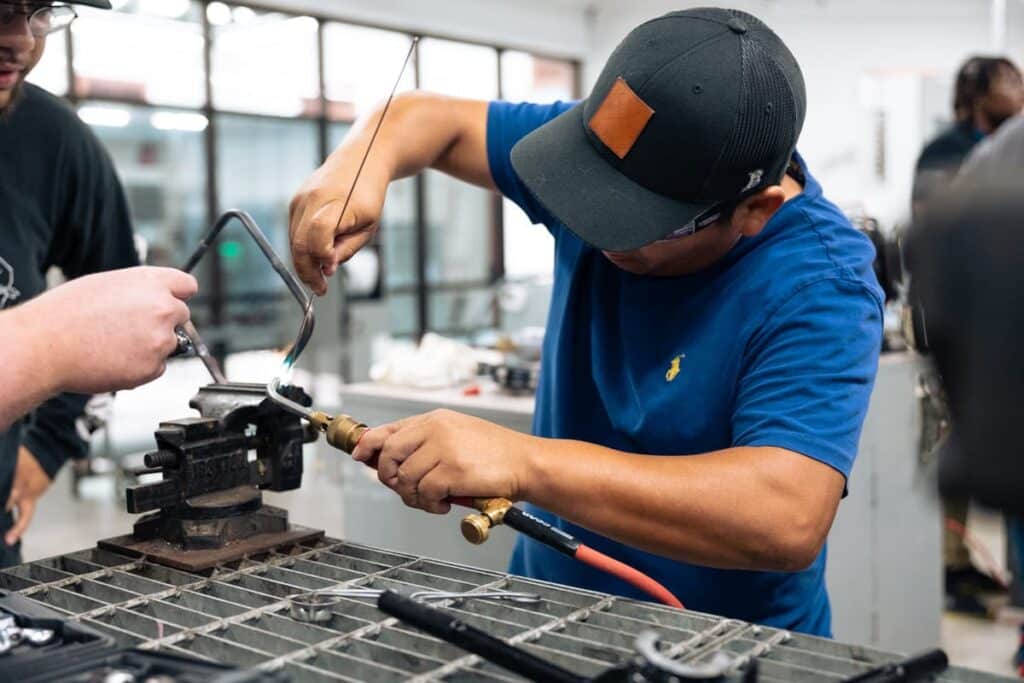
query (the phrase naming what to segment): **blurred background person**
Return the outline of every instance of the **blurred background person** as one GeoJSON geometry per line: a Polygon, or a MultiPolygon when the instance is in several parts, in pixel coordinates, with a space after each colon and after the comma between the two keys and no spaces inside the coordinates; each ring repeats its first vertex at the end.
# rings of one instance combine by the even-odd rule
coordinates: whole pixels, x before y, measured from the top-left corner
{"type": "MultiPolygon", "coordinates": [[[[913,215],[919,218],[929,200],[948,190],[965,160],[978,143],[994,133],[1009,119],[1020,112],[1024,104],[1024,82],[1017,66],[1006,57],[974,56],[963,63],[956,76],[953,99],[954,122],[924,147],[916,166],[912,197],[913,215]]],[[[966,499],[943,498],[944,535],[943,544],[944,583],[947,609],[981,615],[987,611],[981,596],[1006,592],[1001,583],[975,567],[964,538],[967,525],[968,505],[966,499]]],[[[920,379],[922,388],[927,397],[921,445],[927,457],[947,436],[950,420],[941,379],[933,373],[925,372],[920,379]]],[[[918,351],[927,352],[927,335],[916,335],[924,338],[918,340],[918,351]]]]}
{"type": "Polygon", "coordinates": [[[925,145],[917,161],[912,196],[915,216],[923,203],[938,190],[948,186],[957,173],[964,160],[976,144],[995,131],[1009,118],[1019,113],[1024,105],[1024,84],[1020,70],[1012,61],[1004,57],[975,56],[970,58],[960,67],[955,80],[953,103],[954,123],[925,145]]]}

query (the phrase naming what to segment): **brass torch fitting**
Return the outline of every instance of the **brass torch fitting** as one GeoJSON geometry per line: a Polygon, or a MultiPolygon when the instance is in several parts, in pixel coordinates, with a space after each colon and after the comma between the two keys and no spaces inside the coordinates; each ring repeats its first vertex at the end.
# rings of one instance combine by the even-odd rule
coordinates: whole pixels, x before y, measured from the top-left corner
{"type": "Polygon", "coordinates": [[[330,420],[325,429],[327,442],[336,448],[350,454],[353,452],[360,439],[368,429],[366,425],[359,422],[350,416],[342,414],[330,420]]]}
{"type": "Polygon", "coordinates": [[[460,526],[462,534],[467,541],[475,545],[483,544],[488,538],[490,528],[502,524],[506,513],[512,505],[511,501],[503,498],[494,498],[488,499],[480,498],[474,500],[474,505],[481,512],[468,515],[462,521],[460,526]]]}
{"type": "Polygon", "coordinates": [[[321,411],[312,411],[307,417],[307,421],[320,432],[325,432],[333,418],[328,414],[321,411]]]}

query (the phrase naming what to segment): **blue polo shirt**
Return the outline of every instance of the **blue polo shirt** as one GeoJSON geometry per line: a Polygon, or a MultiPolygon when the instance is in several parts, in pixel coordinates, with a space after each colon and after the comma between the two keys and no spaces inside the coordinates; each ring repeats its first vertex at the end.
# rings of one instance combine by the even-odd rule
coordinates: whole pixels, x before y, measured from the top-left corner
{"type": "MultiPolygon", "coordinates": [[[[824,196],[810,173],[802,194],[785,203],[756,238],[744,238],[718,262],[700,272],[671,278],[638,276],[619,269],[568,230],[529,193],[510,164],[510,150],[520,138],[572,106],[571,102],[542,105],[493,102],[488,109],[487,144],[491,174],[502,193],[522,208],[534,223],[544,224],[555,239],[555,270],[533,429],[538,436],[582,440],[633,453],[685,456],[741,446],[783,447],[824,463],[849,477],[875,376],[881,344],[883,298],[872,269],[874,248],[824,196]]],[[[722,570],[679,562],[607,539],[530,505],[530,511],[579,538],[584,543],[645,572],[669,588],[691,609],[829,637],[831,611],[824,581],[825,549],[809,569],[793,573],[722,570]]],[[[624,583],[521,536],[510,561],[512,573],[638,598],[646,597],[624,583]]]]}

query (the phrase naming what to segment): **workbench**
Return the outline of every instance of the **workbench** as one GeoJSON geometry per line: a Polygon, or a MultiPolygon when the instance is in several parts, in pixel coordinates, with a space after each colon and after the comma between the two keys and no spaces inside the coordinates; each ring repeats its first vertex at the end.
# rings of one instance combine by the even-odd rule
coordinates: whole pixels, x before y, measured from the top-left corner
{"type": "MultiPolygon", "coordinates": [[[[401,591],[442,590],[462,593],[493,589],[528,592],[540,596],[539,603],[513,604],[486,599],[447,600],[437,604],[466,623],[520,646],[581,676],[594,676],[632,656],[634,639],[641,631],[655,630],[673,659],[690,663],[705,662],[717,652],[728,654],[737,670],[756,658],[762,683],[777,681],[840,681],[900,657],[892,653],[558,585],[527,580],[497,572],[324,537],[220,566],[208,576],[158,566],[147,560],[91,548],[0,570],[0,588],[17,593],[125,646],[286,673],[294,683],[373,681],[452,681],[502,683],[518,680],[507,672],[399,622],[378,610],[373,600],[344,598],[331,608],[327,621],[312,624],[293,615],[289,596],[310,591],[361,586],[401,591]]],[[[949,683],[994,683],[1012,680],[954,667],[937,680],[949,683]]]]}
{"type": "MultiPolygon", "coordinates": [[[[914,356],[905,352],[882,355],[855,467],[828,542],[827,581],[832,602],[834,636],[843,641],[910,652],[930,647],[939,642],[942,604],[941,519],[933,481],[919,461],[916,448],[920,422],[916,394],[918,367],[914,356]]],[[[352,541],[383,545],[405,552],[443,558],[498,570],[504,569],[514,541],[514,532],[499,528],[484,546],[470,546],[462,539],[458,527],[459,515],[439,517],[406,508],[398,498],[378,483],[375,474],[352,462],[345,462],[343,473],[344,536],[352,541]]],[[[460,388],[426,390],[361,383],[342,388],[342,409],[373,426],[441,407],[474,415],[522,432],[530,432],[534,402],[532,396],[507,396],[485,385],[479,396],[465,396],[460,388]]]]}

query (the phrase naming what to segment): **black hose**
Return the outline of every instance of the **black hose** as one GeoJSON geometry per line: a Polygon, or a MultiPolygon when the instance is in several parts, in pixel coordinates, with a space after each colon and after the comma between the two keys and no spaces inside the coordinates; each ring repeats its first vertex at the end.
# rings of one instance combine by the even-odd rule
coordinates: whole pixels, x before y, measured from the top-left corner
{"type": "Polygon", "coordinates": [[[378,599],[378,609],[433,636],[483,658],[516,674],[541,683],[582,683],[588,680],[478,629],[441,610],[426,605],[391,591],[385,591],[378,599]]]}
{"type": "Polygon", "coordinates": [[[917,681],[929,680],[947,669],[949,664],[946,653],[939,648],[916,655],[904,660],[886,664],[859,675],[846,679],[844,683],[906,683],[917,681]]]}

